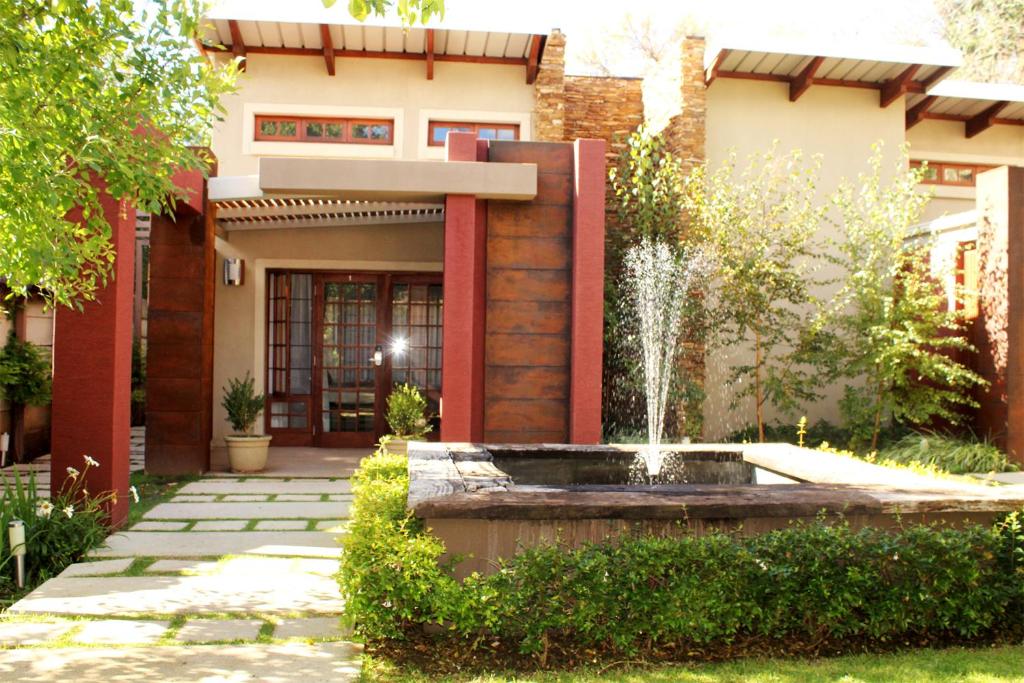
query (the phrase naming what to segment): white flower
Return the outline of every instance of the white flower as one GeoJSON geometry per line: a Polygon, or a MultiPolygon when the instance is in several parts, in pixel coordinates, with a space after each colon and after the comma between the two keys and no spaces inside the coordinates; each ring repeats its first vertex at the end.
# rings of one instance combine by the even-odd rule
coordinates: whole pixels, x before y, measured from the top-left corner
{"type": "Polygon", "coordinates": [[[54,509],[54,505],[48,500],[42,500],[36,503],[36,513],[38,517],[49,518],[54,509]]]}
{"type": "Polygon", "coordinates": [[[77,479],[80,473],[76,468],[68,466],[66,469],[68,475],[73,479],[77,479]]]}
{"type": "Polygon", "coordinates": [[[94,459],[88,455],[84,455],[84,460],[87,465],[93,467],[99,467],[99,462],[94,459]]]}
{"type": "Polygon", "coordinates": [[[69,519],[73,517],[74,509],[72,505],[67,505],[69,506],[64,507],[62,511],[69,519]]]}
{"type": "Polygon", "coordinates": [[[139,503],[139,496],[136,487],[133,485],[129,487],[129,490],[135,503],[139,503]]]}

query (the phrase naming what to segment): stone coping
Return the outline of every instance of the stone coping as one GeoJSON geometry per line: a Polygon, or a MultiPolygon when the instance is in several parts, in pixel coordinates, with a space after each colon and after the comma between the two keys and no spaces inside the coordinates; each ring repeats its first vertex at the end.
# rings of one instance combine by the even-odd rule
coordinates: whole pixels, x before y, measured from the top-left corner
{"type": "Polygon", "coordinates": [[[519,486],[494,463],[494,454],[543,454],[558,457],[597,453],[628,453],[638,451],[643,445],[481,444],[416,442],[408,445],[410,482],[407,505],[422,519],[462,518],[535,520],[542,519],[709,519],[767,517],[812,517],[818,513],[860,515],[965,512],[1003,512],[1024,507],[1024,489],[1017,487],[996,487],[934,478],[876,465],[852,458],[784,444],[666,444],[662,449],[693,454],[739,454],[746,462],[801,483],[786,485],[668,485],[646,486],[519,486]]]}

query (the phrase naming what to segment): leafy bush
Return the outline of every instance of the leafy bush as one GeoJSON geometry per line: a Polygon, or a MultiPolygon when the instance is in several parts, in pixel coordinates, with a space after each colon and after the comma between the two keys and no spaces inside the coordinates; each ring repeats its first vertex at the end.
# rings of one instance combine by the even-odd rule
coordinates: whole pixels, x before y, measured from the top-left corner
{"type": "Polygon", "coordinates": [[[6,344],[0,351],[0,395],[17,404],[42,406],[50,403],[52,386],[50,364],[38,347],[30,342],[18,340],[12,331],[6,344]]]}
{"type": "Polygon", "coordinates": [[[132,348],[132,367],[131,384],[132,390],[131,399],[133,403],[145,403],[145,392],[147,373],[147,366],[145,350],[141,338],[134,338],[132,348]]]}
{"type": "Polygon", "coordinates": [[[0,595],[5,596],[15,593],[15,562],[12,556],[6,529],[11,519],[20,519],[25,523],[26,550],[26,587],[34,586],[58,574],[69,565],[82,559],[89,550],[99,545],[108,533],[105,506],[111,498],[111,494],[89,495],[85,489],[85,476],[90,468],[101,466],[95,460],[85,455],[83,470],[69,469],[68,482],[55,498],[49,499],[39,496],[34,473],[24,480],[16,471],[13,478],[3,478],[2,483],[3,501],[0,507],[0,560],[0,595]]]}
{"type": "Polygon", "coordinates": [[[431,431],[432,427],[427,420],[427,401],[422,392],[415,386],[408,384],[396,385],[387,399],[387,406],[386,419],[395,436],[404,439],[414,439],[421,438],[431,431]]]}
{"type": "Polygon", "coordinates": [[[339,580],[348,618],[369,643],[398,649],[427,637],[452,645],[417,650],[471,653],[479,660],[504,649],[532,656],[543,666],[552,651],[595,658],[639,655],[666,658],[743,643],[744,648],[762,646],[816,651],[825,642],[835,649],[851,649],[866,641],[881,643],[925,642],[982,637],[1024,629],[1024,531],[1016,514],[992,528],[974,526],[961,530],[917,525],[891,531],[818,522],[747,538],[720,533],[672,538],[634,536],[569,550],[553,545],[528,548],[487,576],[474,574],[460,584],[443,558],[445,546],[404,509],[408,480],[403,457],[376,455],[364,460],[353,482],[355,497],[350,533],[344,540],[339,580]],[[435,636],[425,636],[424,625],[434,625],[435,636]]]}
{"type": "Polygon", "coordinates": [[[1006,454],[993,444],[975,439],[965,439],[934,433],[915,434],[909,434],[878,453],[878,458],[903,464],[919,464],[927,466],[933,466],[953,474],[963,474],[975,472],[1000,472],[1016,468],[1008,462],[1006,454]]]}
{"type": "Polygon", "coordinates": [[[254,380],[247,371],[244,378],[240,380],[235,378],[229,379],[228,386],[224,388],[224,393],[222,404],[228,415],[228,420],[236,434],[243,435],[250,435],[253,431],[257,419],[264,406],[264,395],[255,393],[254,386],[254,380]]]}

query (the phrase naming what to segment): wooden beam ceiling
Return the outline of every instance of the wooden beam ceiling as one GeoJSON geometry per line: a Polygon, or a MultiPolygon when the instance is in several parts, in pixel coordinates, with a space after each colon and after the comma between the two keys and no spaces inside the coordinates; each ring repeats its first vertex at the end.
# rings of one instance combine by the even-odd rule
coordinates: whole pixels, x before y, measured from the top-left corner
{"type": "Polygon", "coordinates": [[[1010,104],[1006,101],[1000,101],[992,105],[975,116],[967,120],[965,124],[965,134],[967,138],[971,138],[986,130],[996,123],[996,119],[998,114],[1010,104]]]}
{"type": "Polygon", "coordinates": [[[926,91],[953,71],[953,67],[946,66],[938,68],[927,78],[923,80],[921,84],[926,91]]]}
{"type": "Polygon", "coordinates": [[[232,40],[232,44],[229,48],[234,56],[239,59],[239,71],[246,71],[246,65],[247,49],[241,34],[237,20],[229,20],[228,23],[232,40]]]}
{"type": "Polygon", "coordinates": [[[926,117],[928,110],[937,99],[937,96],[927,96],[906,112],[905,127],[908,130],[914,126],[926,117]]]}
{"type": "Polygon", "coordinates": [[[795,77],[790,82],[790,87],[789,98],[791,102],[796,102],[803,93],[812,85],[815,74],[821,66],[826,58],[819,56],[813,58],[807,66],[795,77]]]}
{"type": "Polygon", "coordinates": [[[896,77],[882,84],[880,92],[880,107],[885,108],[908,91],[908,88],[913,81],[913,78],[922,65],[915,65],[909,66],[896,77]]]}
{"type": "Polygon", "coordinates": [[[426,76],[427,80],[433,80],[434,74],[435,44],[435,29],[429,27],[426,31],[426,39],[425,43],[426,47],[426,76]]]}
{"type": "Polygon", "coordinates": [[[539,72],[540,56],[541,55],[544,37],[540,35],[534,35],[531,42],[530,51],[527,61],[526,72],[526,83],[529,85],[535,82],[539,72]]]}
{"type": "Polygon", "coordinates": [[[330,76],[334,76],[336,72],[335,53],[333,42],[330,32],[329,26],[325,24],[320,24],[320,32],[322,44],[323,55],[326,65],[327,71],[330,76]]]}

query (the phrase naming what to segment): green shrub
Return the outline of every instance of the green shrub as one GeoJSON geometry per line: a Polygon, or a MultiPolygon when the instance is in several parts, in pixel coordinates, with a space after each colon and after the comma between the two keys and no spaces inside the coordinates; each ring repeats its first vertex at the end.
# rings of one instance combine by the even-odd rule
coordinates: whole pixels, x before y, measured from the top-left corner
{"type": "Polygon", "coordinates": [[[6,344],[0,351],[0,395],[17,404],[37,406],[42,406],[50,403],[52,386],[50,364],[38,347],[30,342],[18,340],[12,331],[6,344]]]}
{"type": "Polygon", "coordinates": [[[257,419],[264,406],[264,395],[255,393],[254,386],[254,380],[247,371],[244,378],[240,380],[235,378],[229,379],[228,384],[223,391],[222,407],[227,411],[228,420],[236,434],[243,435],[248,435],[252,433],[257,419]]]}
{"type": "Polygon", "coordinates": [[[918,464],[935,467],[953,474],[963,474],[975,472],[1000,472],[1015,468],[1008,461],[1006,455],[995,445],[985,441],[960,438],[934,433],[913,433],[905,436],[890,446],[881,450],[878,455],[878,460],[888,460],[903,464],[918,464]]]}
{"type": "Polygon", "coordinates": [[[474,574],[461,583],[453,578],[452,565],[440,562],[445,546],[404,509],[408,483],[404,457],[375,455],[363,461],[353,481],[355,497],[349,534],[344,540],[339,580],[348,618],[371,645],[387,642],[393,649],[425,638],[423,625],[434,624],[439,652],[450,646],[484,657],[494,648],[510,648],[544,663],[551,648],[589,658],[650,655],[725,647],[738,642],[777,648],[855,647],[862,642],[895,643],[977,638],[1024,628],[1024,532],[1019,515],[1012,515],[994,528],[975,526],[960,530],[916,525],[892,531],[817,522],[748,538],[722,533],[671,538],[628,536],[615,543],[595,543],[571,551],[553,544],[526,549],[487,576],[474,574]]]}
{"type": "Polygon", "coordinates": [[[420,439],[432,430],[426,415],[427,403],[425,396],[417,387],[409,384],[396,385],[387,399],[386,419],[395,436],[402,439],[420,439]]]}

